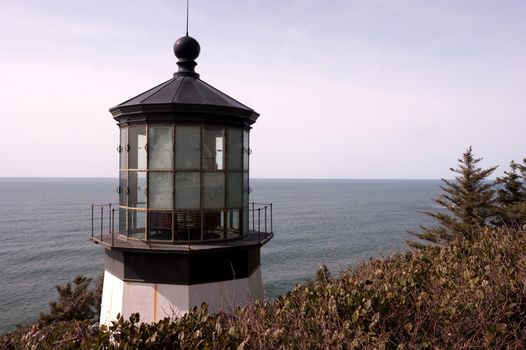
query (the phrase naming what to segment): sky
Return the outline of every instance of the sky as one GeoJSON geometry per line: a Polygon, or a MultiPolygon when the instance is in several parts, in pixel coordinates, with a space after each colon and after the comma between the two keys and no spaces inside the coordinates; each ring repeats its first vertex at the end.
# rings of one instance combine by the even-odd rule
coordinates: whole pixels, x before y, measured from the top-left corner
{"type": "MultiPolygon", "coordinates": [[[[472,145],[475,155],[485,158],[479,163],[482,168],[500,164],[496,176],[507,170],[510,160],[526,158],[526,1],[391,0],[365,1],[299,0],[293,1],[191,0],[189,34],[200,42],[201,52],[196,69],[202,79],[257,111],[261,115],[251,131],[251,178],[451,179],[450,169],[468,146],[472,145]]],[[[22,1],[0,0],[0,104],[1,108],[0,177],[116,177],[118,172],[118,129],[108,109],[172,77],[177,68],[172,45],[185,32],[185,0],[161,1],[100,0],[80,1],[22,1]]]]}

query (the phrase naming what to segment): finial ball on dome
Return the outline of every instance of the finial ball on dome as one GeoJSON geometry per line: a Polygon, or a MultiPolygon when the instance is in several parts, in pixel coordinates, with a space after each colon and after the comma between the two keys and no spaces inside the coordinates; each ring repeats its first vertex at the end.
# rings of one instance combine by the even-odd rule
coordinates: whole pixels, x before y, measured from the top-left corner
{"type": "Polygon", "coordinates": [[[181,59],[194,60],[199,56],[200,50],[200,46],[197,40],[189,36],[183,36],[176,41],[174,45],[174,52],[177,58],[181,59]]]}

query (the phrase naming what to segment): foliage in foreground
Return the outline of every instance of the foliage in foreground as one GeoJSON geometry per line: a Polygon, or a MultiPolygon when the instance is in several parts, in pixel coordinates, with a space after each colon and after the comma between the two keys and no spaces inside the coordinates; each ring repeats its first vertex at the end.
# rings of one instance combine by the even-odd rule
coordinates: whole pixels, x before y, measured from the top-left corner
{"type": "Polygon", "coordinates": [[[105,332],[92,333],[87,323],[73,322],[66,326],[35,326],[0,337],[0,349],[28,348],[43,349],[53,348],[114,349],[284,349],[292,348],[369,349],[467,349],[475,348],[514,349],[526,349],[526,233],[524,229],[486,228],[478,230],[475,240],[455,240],[448,246],[434,246],[382,259],[371,260],[333,280],[325,270],[318,274],[321,280],[296,287],[286,295],[266,305],[253,304],[240,309],[233,315],[222,314],[208,315],[205,309],[195,309],[184,317],[174,320],[166,319],[153,324],[139,324],[137,314],[127,320],[120,318],[105,332]]]}

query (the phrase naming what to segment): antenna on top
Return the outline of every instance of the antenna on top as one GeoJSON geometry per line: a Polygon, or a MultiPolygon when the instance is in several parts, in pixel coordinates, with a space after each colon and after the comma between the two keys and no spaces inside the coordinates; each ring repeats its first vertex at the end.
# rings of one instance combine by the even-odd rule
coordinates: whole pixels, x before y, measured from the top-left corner
{"type": "Polygon", "coordinates": [[[186,36],[188,36],[188,30],[189,14],[189,0],[187,0],[186,19],[186,36]]]}

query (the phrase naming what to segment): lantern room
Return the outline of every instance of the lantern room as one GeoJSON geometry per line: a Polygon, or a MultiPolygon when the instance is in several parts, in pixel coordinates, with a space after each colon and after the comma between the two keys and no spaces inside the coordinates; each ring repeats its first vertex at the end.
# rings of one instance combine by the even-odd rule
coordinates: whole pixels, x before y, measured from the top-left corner
{"type": "Polygon", "coordinates": [[[120,127],[120,144],[118,148],[120,157],[119,186],[119,216],[118,233],[132,239],[145,239],[162,242],[211,241],[241,238],[248,234],[249,162],[249,137],[250,125],[256,121],[258,114],[251,109],[202,81],[194,70],[200,47],[195,39],[185,36],[177,41],[174,47],[179,67],[173,78],[117,106],[110,110],[120,127]]]}
{"type": "Polygon", "coordinates": [[[239,238],[248,232],[248,176],[249,132],[246,128],[174,121],[170,123],[140,123],[120,125],[120,130],[119,215],[119,233],[130,238],[146,239],[175,242],[188,240],[199,241],[239,238]]]}

